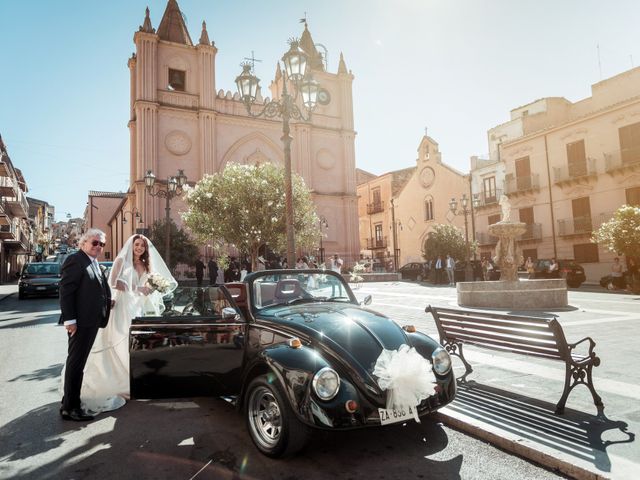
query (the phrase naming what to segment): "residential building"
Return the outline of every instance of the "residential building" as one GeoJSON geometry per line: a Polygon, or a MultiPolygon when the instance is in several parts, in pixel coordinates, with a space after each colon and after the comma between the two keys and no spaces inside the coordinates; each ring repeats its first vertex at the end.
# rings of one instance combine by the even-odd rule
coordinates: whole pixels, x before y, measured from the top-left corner
{"type": "MultiPolygon", "coordinates": [[[[126,194],[121,192],[112,192],[90,191],[88,197],[87,203],[81,223],[84,231],[93,228],[98,228],[107,234],[107,244],[99,257],[99,261],[112,260],[117,253],[116,246],[116,242],[120,237],[117,229],[118,225],[116,223],[115,238],[109,223],[113,217],[115,210],[122,204],[122,200],[126,198],[126,194]]],[[[77,226],[69,223],[69,226],[77,226]]]]}
{"type": "Polygon", "coordinates": [[[51,247],[53,243],[52,229],[52,225],[54,221],[55,209],[52,205],[50,205],[45,201],[37,199],[31,197],[27,197],[29,208],[29,217],[31,224],[31,228],[33,236],[33,255],[34,259],[39,260],[45,259],[49,255],[53,253],[51,247]]]}
{"type": "MultiPolygon", "coordinates": [[[[573,103],[564,98],[544,98],[512,110],[510,121],[489,131],[490,148],[493,152],[493,163],[472,162],[473,192],[483,196],[486,179],[495,176],[497,197],[500,184],[512,205],[511,219],[527,223],[528,231],[519,242],[525,258],[573,258],[584,266],[588,281],[597,282],[601,276],[608,274],[615,254],[591,242],[591,234],[623,204],[640,204],[640,68],[635,68],[592,85],[590,97],[573,103]],[[505,182],[501,184],[502,170],[505,182]]],[[[476,237],[481,240],[487,237],[487,226],[501,219],[494,195],[491,204],[475,211],[476,237]]],[[[486,254],[491,251],[488,244],[482,244],[480,249],[486,254]]]]}
{"type": "MultiPolygon", "coordinates": [[[[216,57],[218,50],[210,39],[204,21],[197,44],[193,42],[177,2],[169,0],[157,30],[153,27],[148,9],[142,26],[134,35],[135,51],[128,63],[131,78],[130,113],[129,123],[131,148],[130,169],[130,185],[126,201],[118,207],[122,213],[110,216],[114,233],[126,212],[140,212],[144,225],[150,226],[165,215],[165,199],[151,196],[145,189],[144,176],[151,169],[161,185],[180,168],[191,183],[196,182],[205,175],[220,172],[228,163],[257,164],[267,161],[284,166],[283,123],[279,116],[255,118],[248,113],[238,94],[216,89],[216,57]]],[[[326,219],[324,246],[327,251],[337,252],[345,258],[356,257],[359,250],[352,89],[353,76],[347,69],[344,57],[340,54],[336,73],[329,72],[325,57],[320,54],[305,22],[299,46],[309,55],[310,71],[322,87],[321,99],[309,122],[291,119],[292,146],[291,151],[292,170],[301,176],[311,190],[318,214],[326,219]]],[[[269,88],[271,97],[280,101],[285,80],[278,62],[269,88]]],[[[174,198],[171,205],[171,218],[179,227],[182,223],[180,214],[186,207],[180,198],[174,198]]],[[[258,113],[270,101],[259,93],[253,114],[258,113]]],[[[127,235],[112,234],[112,238],[119,239],[127,235]]],[[[114,253],[122,243],[118,240],[114,253]]],[[[226,79],[225,83],[232,83],[234,79],[226,79]]],[[[294,86],[288,82],[289,91],[294,86]]],[[[285,32],[283,38],[291,36],[285,32]]]]}
{"type": "Polygon", "coordinates": [[[16,168],[10,158],[5,144],[0,135],[0,284],[15,280],[23,265],[27,261],[31,246],[30,239],[31,231],[28,219],[29,207],[26,196],[27,186],[20,169],[16,168]]]}

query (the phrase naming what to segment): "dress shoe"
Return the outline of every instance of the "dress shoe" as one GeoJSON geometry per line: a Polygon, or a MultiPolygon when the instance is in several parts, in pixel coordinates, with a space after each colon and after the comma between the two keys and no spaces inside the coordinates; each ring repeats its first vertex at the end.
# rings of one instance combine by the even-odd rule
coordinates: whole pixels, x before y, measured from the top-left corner
{"type": "Polygon", "coordinates": [[[61,417],[65,420],[80,421],[89,421],[94,419],[94,416],[90,415],[80,408],[75,408],[70,410],[66,410],[61,407],[60,412],[61,417]]]}

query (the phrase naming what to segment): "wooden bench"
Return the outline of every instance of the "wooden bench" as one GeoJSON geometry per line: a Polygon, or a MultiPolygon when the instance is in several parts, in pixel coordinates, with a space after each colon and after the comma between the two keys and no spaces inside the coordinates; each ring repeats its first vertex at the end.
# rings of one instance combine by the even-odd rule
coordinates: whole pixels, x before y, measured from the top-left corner
{"type": "Polygon", "coordinates": [[[432,314],[440,337],[440,342],[449,353],[460,358],[466,369],[465,377],[474,370],[464,357],[463,345],[471,345],[565,362],[565,380],[563,393],[556,407],[555,414],[563,414],[568,395],[576,385],[582,384],[588,387],[600,413],[604,408],[601,398],[596,392],[593,384],[592,369],[600,364],[600,360],[594,352],[595,343],[589,336],[573,344],[568,344],[561,326],[555,317],[550,319],[485,312],[434,307],[430,305],[424,311],[432,314]],[[579,355],[575,350],[577,346],[588,341],[588,352],[579,355]]]}

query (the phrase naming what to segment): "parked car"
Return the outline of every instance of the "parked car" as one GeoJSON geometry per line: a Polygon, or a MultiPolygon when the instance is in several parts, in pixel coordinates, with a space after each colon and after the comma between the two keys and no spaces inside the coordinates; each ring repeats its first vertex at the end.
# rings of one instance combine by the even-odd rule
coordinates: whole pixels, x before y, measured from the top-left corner
{"type": "MultiPolygon", "coordinates": [[[[456,283],[466,281],[466,261],[457,261],[455,265],[454,276],[454,280],[456,283]]],[[[484,280],[481,262],[480,260],[471,260],[473,271],[473,281],[480,281],[484,280]]],[[[499,267],[492,263],[493,269],[489,273],[489,280],[499,280],[501,273],[499,267]]]]}
{"type": "Polygon", "coordinates": [[[406,279],[410,280],[421,281],[425,280],[428,276],[428,268],[426,262],[411,262],[401,267],[398,271],[402,276],[402,280],[406,279]]]}
{"type": "Polygon", "coordinates": [[[567,286],[571,288],[578,288],[586,279],[583,267],[571,259],[557,259],[558,269],[556,272],[549,273],[549,267],[551,263],[551,259],[536,259],[534,266],[534,278],[566,278],[567,286]]]}
{"type": "Polygon", "coordinates": [[[18,298],[22,300],[28,296],[40,296],[53,295],[57,296],[59,293],[59,285],[61,274],[61,267],[59,263],[55,262],[32,262],[26,264],[23,268],[20,275],[18,285],[18,298]]]}
{"type": "MultiPolygon", "coordinates": [[[[134,398],[154,398],[202,395],[223,395],[234,402],[243,415],[251,438],[258,450],[268,456],[277,457],[294,453],[303,447],[314,430],[345,430],[402,422],[434,412],[454,399],[456,388],[449,355],[437,341],[403,323],[401,313],[389,318],[360,305],[342,276],[330,271],[289,269],[252,272],[243,281],[205,288],[180,287],[174,291],[173,302],[161,317],[140,317],[133,320],[130,330],[130,357],[131,393],[134,398]],[[417,404],[394,409],[387,405],[387,392],[374,372],[377,360],[391,353],[396,354],[400,348],[410,350],[423,369],[422,374],[410,373],[416,380],[407,385],[428,382],[430,393],[417,404]]],[[[369,305],[371,298],[367,297],[362,304],[369,305]]]]}

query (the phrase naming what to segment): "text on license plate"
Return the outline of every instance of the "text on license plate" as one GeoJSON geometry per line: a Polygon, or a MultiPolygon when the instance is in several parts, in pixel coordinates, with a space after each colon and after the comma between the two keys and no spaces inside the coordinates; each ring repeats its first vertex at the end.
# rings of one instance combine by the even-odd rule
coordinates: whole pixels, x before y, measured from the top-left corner
{"type": "Polygon", "coordinates": [[[406,406],[392,409],[379,408],[379,414],[380,420],[382,425],[390,424],[404,421],[414,419],[419,422],[419,419],[417,415],[417,408],[412,406],[406,406]]]}

